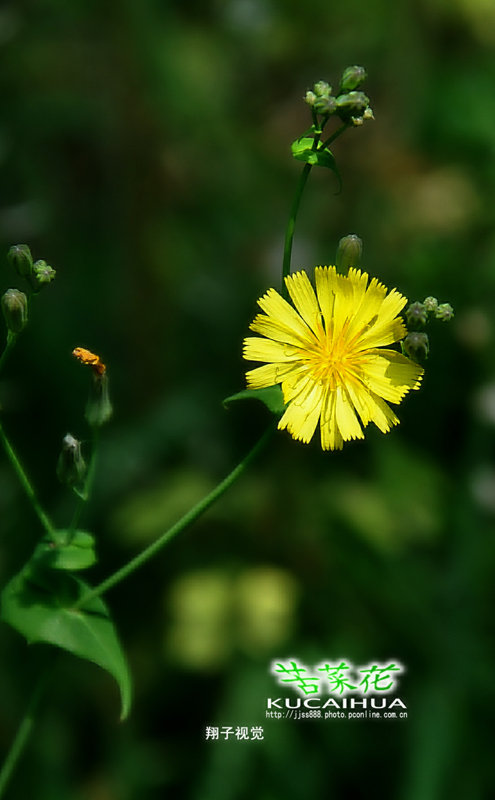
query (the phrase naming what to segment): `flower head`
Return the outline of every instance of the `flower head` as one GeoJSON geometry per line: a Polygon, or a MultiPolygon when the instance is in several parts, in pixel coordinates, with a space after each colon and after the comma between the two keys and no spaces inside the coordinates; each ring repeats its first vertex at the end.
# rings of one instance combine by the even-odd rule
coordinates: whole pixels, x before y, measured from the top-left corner
{"type": "Polygon", "coordinates": [[[73,350],[72,355],[84,364],[90,365],[93,370],[94,374],[101,376],[106,373],[106,366],[101,360],[99,356],[84,348],[80,347],[77,347],[73,350]]]}
{"type": "Polygon", "coordinates": [[[294,308],[272,288],[258,302],[264,314],[257,314],[250,328],[265,338],[247,337],[244,343],[244,358],[266,363],[247,372],[248,388],[257,389],[281,383],[286,409],[277,427],[288,430],[294,438],[307,443],[311,440],[319,421],[322,449],[340,449],[347,440],[364,437],[363,430],[371,421],[384,433],[400,421],[386,402],[399,403],[410,390],[419,388],[423,369],[399,352],[384,347],[405,338],[407,331],[399,314],[408,301],[394,289],[387,293],[386,287],[359,270],[351,268],[347,275],[338,274],[335,267],[318,267],[315,271],[316,294],[306,273],[301,270],[284,279],[294,308]]]}

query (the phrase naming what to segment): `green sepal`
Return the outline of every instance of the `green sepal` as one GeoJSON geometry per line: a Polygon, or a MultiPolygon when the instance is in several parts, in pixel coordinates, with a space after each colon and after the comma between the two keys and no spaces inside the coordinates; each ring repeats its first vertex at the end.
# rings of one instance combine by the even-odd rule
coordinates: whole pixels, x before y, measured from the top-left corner
{"type": "Polygon", "coordinates": [[[249,400],[253,399],[261,401],[269,410],[273,414],[280,416],[284,413],[286,406],[284,402],[283,393],[280,385],[275,385],[270,387],[258,389],[245,389],[223,400],[223,405],[227,408],[231,403],[248,399],[249,400]]]}
{"type": "Polygon", "coordinates": [[[314,166],[320,166],[330,169],[336,176],[339,182],[338,192],[340,192],[342,187],[342,179],[335,160],[333,153],[326,147],[313,148],[314,142],[314,137],[304,135],[294,141],[291,146],[292,154],[294,158],[314,166]]]}
{"type": "Polygon", "coordinates": [[[125,656],[120,644],[117,633],[106,606],[100,598],[94,598],[83,608],[73,608],[90,590],[89,586],[78,578],[65,572],[46,568],[29,562],[7,585],[1,595],[1,619],[23,635],[29,643],[47,643],[63,649],[79,657],[93,662],[111,674],[119,686],[121,698],[121,721],[127,717],[131,704],[131,679],[125,656]]]}
{"type": "Polygon", "coordinates": [[[55,536],[46,536],[37,547],[33,555],[32,560],[47,567],[51,567],[58,570],[80,570],[88,568],[95,564],[97,560],[94,546],[95,540],[93,535],[84,531],[75,531],[71,538],[68,531],[62,530],[56,532],[55,536]]]}

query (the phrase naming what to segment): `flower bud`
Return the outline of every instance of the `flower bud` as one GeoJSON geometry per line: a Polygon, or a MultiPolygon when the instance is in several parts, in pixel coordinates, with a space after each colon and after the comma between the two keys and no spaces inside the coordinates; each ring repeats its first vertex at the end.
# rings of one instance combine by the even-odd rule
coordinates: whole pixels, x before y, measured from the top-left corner
{"type": "Polygon", "coordinates": [[[423,304],[425,308],[428,313],[432,313],[436,311],[438,307],[438,299],[432,296],[427,296],[423,302],[423,304]]]}
{"type": "Polygon", "coordinates": [[[323,115],[331,115],[336,111],[337,107],[336,98],[332,96],[327,97],[326,96],[322,97],[317,97],[313,105],[314,108],[317,113],[323,115]]]}
{"type": "Polygon", "coordinates": [[[108,384],[108,377],[106,372],[100,373],[93,371],[90,393],[88,399],[85,412],[85,417],[88,423],[92,427],[99,427],[109,420],[113,412],[112,404],[109,397],[108,384]]]}
{"type": "Polygon", "coordinates": [[[428,319],[427,312],[425,305],[419,302],[415,302],[410,304],[405,313],[408,325],[425,325],[428,319]]]}
{"type": "Polygon", "coordinates": [[[358,119],[362,119],[365,113],[369,108],[369,99],[363,92],[357,91],[352,91],[348,93],[339,95],[336,99],[337,112],[344,122],[348,122],[352,121],[352,118],[358,119]]]}
{"type": "Polygon", "coordinates": [[[340,90],[342,92],[349,92],[358,89],[360,85],[364,82],[367,76],[365,69],[362,67],[354,65],[347,67],[344,71],[341,79],[340,90]]]}
{"type": "Polygon", "coordinates": [[[336,259],[336,267],[339,272],[343,272],[347,271],[349,267],[358,267],[360,263],[362,254],[362,241],[356,234],[350,234],[340,239],[337,250],[336,259]]]}
{"type": "Polygon", "coordinates": [[[304,99],[307,104],[311,106],[314,106],[316,99],[316,94],[312,91],[308,90],[305,95],[304,99]]]}
{"type": "Polygon", "coordinates": [[[332,87],[325,81],[318,81],[314,86],[314,90],[315,94],[319,97],[329,97],[332,91],[332,87]]]}
{"type": "Polygon", "coordinates": [[[428,357],[429,349],[429,342],[428,335],[423,332],[416,332],[416,331],[408,334],[402,342],[402,348],[405,354],[416,360],[426,359],[428,357]]]}
{"type": "Polygon", "coordinates": [[[448,303],[444,303],[439,305],[435,312],[435,317],[442,321],[450,321],[454,316],[454,311],[452,306],[448,303]]]}
{"type": "Polygon", "coordinates": [[[28,320],[28,305],[27,296],[22,292],[16,289],[9,289],[3,295],[1,299],[2,310],[9,332],[16,334],[20,333],[26,325],[28,320]]]}
{"type": "Polygon", "coordinates": [[[69,486],[73,486],[81,483],[86,473],[86,464],[81,453],[81,442],[69,433],[64,438],[62,444],[62,448],[57,465],[57,476],[61,482],[69,486]]]}
{"type": "Polygon", "coordinates": [[[8,252],[7,258],[9,262],[14,268],[19,276],[29,278],[33,269],[33,260],[29,246],[25,244],[19,244],[11,247],[8,252]]]}
{"type": "Polygon", "coordinates": [[[45,286],[52,282],[56,275],[56,271],[43,260],[39,260],[34,263],[31,278],[30,280],[33,291],[38,292],[45,286]]]}

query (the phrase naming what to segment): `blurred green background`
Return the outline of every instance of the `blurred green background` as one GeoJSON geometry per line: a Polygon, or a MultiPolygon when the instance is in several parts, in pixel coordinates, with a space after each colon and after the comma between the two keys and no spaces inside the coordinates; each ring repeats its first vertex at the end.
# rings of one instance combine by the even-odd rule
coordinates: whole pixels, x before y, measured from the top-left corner
{"type": "MultiPolygon", "coordinates": [[[[76,344],[97,351],[108,365],[116,413],[103,438],[96,493],[84,525],[98,536],[101,561],[89,577],[101,581],[173,522],[235,464],[267,424],[265,411],[250,404],[223,411],[220,400],[244,386],[241,344],[261,293],[279,280],[285,223],[300,164],[291,160],[289,145],[310,123],[302,95],[317,79],[336,84],[345,65],[363,64],[376,121],[350,132],[334,146],[345,185],[339,196],[333,174],[314,169],[296,231],[293,266],[307,268],[332,262],[339,237],[353,231],[365,240],[364,268],[414,300],[430,294],[455,305],[453,324],[433,326],[424,387],[400,407],[401,426],[385,438],[377,430],[338,453],[322,453],[316,440],[306,447],[279,433],[253,468],[203,519],[108,596],[135,679],[135,706],[129,722],[118,724],[118,695],[111,678],[96,667],[66,655],[57,662],[51,690],[9,796],[54,800],[153,800],[160,798],[203,800],[388,797],[409,800],[489,797],[493,785],[494,627],[495,510],[493,305],[495,290],[495,52],[495,6],[486,0],[334,0],[189,0],[107,0],[5,0],[0,9],[0,247],[24,241],[57,269],[57,281],[40,296],[0,386],[3,421],[47,507],[61,526],[71,512],[72,498],[56,483],[55,468],[62,437],[68,432],[87,439],[83,414],[89,376],[70,356],[76,344]],[[399,687],[410,717],[396,722],[264,720],[266,697],[281,694],[268,671],[271,660],[290,656],[309,664],[343,657],[357,664],[397,658],[408,667],[399,687]],[[205,725],[264,725],[264,742],[205,743],[205,725]]],[[[0,632],[0,749],[5,751],[25,706],[43,654],[4,625],[0,632]]],[[[41,531],[4,456],[0,458],[0,579],[4,584],[29,556],[41,531]]],[[[3,256],[0,291],[16,284],[3,256]]]]}

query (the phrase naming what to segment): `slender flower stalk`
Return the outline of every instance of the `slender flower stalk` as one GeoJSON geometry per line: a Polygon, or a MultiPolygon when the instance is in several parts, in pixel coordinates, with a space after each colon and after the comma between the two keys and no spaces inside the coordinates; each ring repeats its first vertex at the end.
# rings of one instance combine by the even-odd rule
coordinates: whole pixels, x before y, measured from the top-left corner
{"type": "MultiPolygon", "coordinates": [[[[283,281],[290,274],[293,242],[296,221],[303,193],[310,173],[313,166],[311,163],[306,163],[303,168],[297,185],[286,229],[284,245],[282,275],[283,281]]],[[[320,144],[322,129],[314,135],[312,150],[325,149],[333,142],[349,127],[348,123],[343,123],[324,143],[320,144]]],[[[283,284],[283,293],[286,297],[286,288],[283,284]]],[[[313,121],[317,118],[313,112],[313,121]]]]}
{"type": "Polygon", "coordinates": [[[52,537],[55,528],[41,506],[37,498],[33,487],[14,450],[0,422],[0,436],[4,449],[33,508],[46,532],[52,537]]]}
{"type": "Polygon", "coordinates": [[[99,440],[99,428],[95,427],[92,430],[92,449],[90,461],[83,488],[81,492],[77,492],[78,496],[78,500],[71,523],[68,530],[68,543],[70,543],[77,529],[81,516],[90,496],[94,481],[97,460],[99,440]]]}
{"type": "Polygon", "coordinates": [[[201,500],[160,537],[124,566],[88,593],[73,607],[82,608],[90,601],[102,595],[119,583],[148,561],[177,535],[193,523],[242,475],[250,464],[263,449],[274,431],[275,426],[272,424],[238,465],[207,495],[201,500]]]}
{"type": "Polygon", "coordinates": [[[284,246],[283,265],[282,275],[283,279],[290,273],[292,250],[295,227],[295,224],[301,200],[307,180],[313,166],[307,162],[302,170],[296,190],[293,202],[286,231],[284,246]]]}
{"type": "Polygon", "coordinates": [[[36,714],[48,679],[51,673],[49,665],[40,675],[34,689],[24,716],[22,720],[0,771],[0,798],[2,798],[8,785],[17,764],[22,754],[32,732],[35,722],[36,714]]]}

